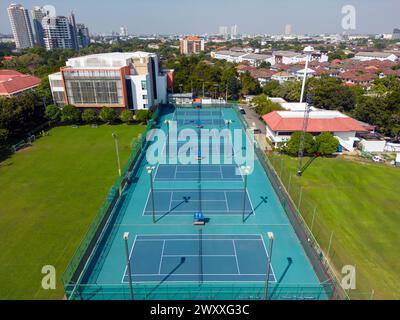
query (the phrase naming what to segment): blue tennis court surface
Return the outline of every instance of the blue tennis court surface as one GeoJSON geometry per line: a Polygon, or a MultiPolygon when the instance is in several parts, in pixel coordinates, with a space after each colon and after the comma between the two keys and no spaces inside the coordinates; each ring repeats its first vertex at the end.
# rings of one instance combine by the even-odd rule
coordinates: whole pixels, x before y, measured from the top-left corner
{"type": "Polygon", "coordinates": [[[180,110],[180,109],[175,111],[175,116],[188,117],[199,117],[197,116],[204,117],[222,117],[222,111],[212,111],[199,109],[197,110],[180,110]]]}
{"type": "Polygon", "coordinates": [[[202,118],[201,120],[195,119],[178,119],[177,123],[179,127],[180,126],[224,126],[225,124],[225,122],[221,119],[204,119],[202,118]]]}
{"type": "MultiPolygon", "coordinates": [[[[243,214],[243,198],[245,195],[245,215],[250,215],[254,214],[253,206],[249,197],[248,193],[244,194],[244,190],[211,190],[207,189],[203,190],[154,190],[154,211],[157,216],[192,216],[198,212],[203,212],[206,216],[213,215],[239,215],[243,214]]],[[[152,195],[150,191],[144,213],[144,215],[153,215],[152,200],[152,195]]]]}
{"type": "MultiPolygon", "coordinates": [[[[133,282],[203,282],[221,282],[228,281],[238,282],[242,281],[251,282],[266,282],[267,267],[269,260],[262,236],[258,235],[204,235],[200,233],[191,235],[137,235],[131,253],[131,265],[133,282]]],[[[276,282],[275,274],[272,267],[269,282],[276,282]]],[[[122,282],[128,283],[127,269],[125,269],[122,282]]]]}
{"type": "Polygon", "coordinates": [[[235,165],[166,165],[159,165],[155,177],[155,181],[195,181],[200,179],[203,181],[243,181],[242,177],[238,171],[239,168],[235,165]]]}

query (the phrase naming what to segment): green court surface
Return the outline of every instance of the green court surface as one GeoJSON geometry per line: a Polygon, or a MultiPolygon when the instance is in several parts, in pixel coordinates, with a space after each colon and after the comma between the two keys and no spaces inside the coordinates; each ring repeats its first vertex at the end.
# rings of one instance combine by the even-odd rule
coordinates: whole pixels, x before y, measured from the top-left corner
{"type": "Polygon", "coordinates": [[[0,299],[62,299],[65,294],[61,282],[61,276],[75,250],[109,191],[118,174],[116,165],[115,146],[111,135],[114,131],[120,136],[121,158],[124,164],[132,150],[131,145],[135,137],[144,130],[143,126],[118,125],[95,128],[85,126],[75,129],[68,126],[55,128],[49,131],[49,135],[34,142],[33,147],[20,151],[0,164],[0,299]],[[42,275],[41,270],[44,265],[52,265],[56,267],[57,277],[57,290],[44,291],[41,287],[42,275]]]}
{"type": "MultiPolygon", "coordinates": [[[[135,299],[263,299],[268,263],[271,262],[268,299],[297,299],[310,300],[327,299],[332,294],[317,276],[261,164],[257,158],[252,165],[253,171],[248,178],[247,189],[244,193],[244,178],[233,174],[235,163],[225,166],[192,165],[184,168],[174,164],[169,167],[156,165],[153,178],[154,194],[151,193],[147,159],[143,157],[132,172],[130,179],[101,234],[90,256],[86,256],[75,283],[66,286],[67,296],[71,299],[130,299],[123,235],[129,231],[128,247],[135,299]],[[204,227],[193,226],[193,215],[199,212],[204,213],[207,222],[204,227]],[[272,258],[268,259],[268,232],[273,232],[275,237],[272,258]],[[153,224],[153,214],[157,222],[153,224]],[[154,212],[152,203],[154,199],[154,212]]],[[[237,114],[230,108],[215,108],[206,110],[186,109],[184,114],[178,114],[178,119],[185,128],[198,128],[199,124],[196,119],[202,111],[200,126],[214,128],[221,124],[206,118],[217,119],[232,120],[229,130],[240,129],[241,139],[246,137],[237,114]]],[[[176,119],[175,109],[165,107],[158,122],[160,129],[167,131],[166,120],[176,119]]]]}

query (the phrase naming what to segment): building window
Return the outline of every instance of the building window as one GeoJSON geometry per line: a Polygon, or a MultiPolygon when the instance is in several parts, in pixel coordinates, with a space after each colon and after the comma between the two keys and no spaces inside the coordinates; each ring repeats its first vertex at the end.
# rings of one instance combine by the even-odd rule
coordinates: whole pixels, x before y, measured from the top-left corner
{"type": "Polygon", "coordinates": [[[149,99],[148,98],[148,96],[147,95],[143,95],[142,99],[143,98],[145,100],[149,99]]]}
{"type": "Polygon", "coordinates": [[[147,90],[147,82],[148,81],[145,80],[141,81],[142,90],[147,90]]]}
{"type": "Polygon", "coordinates": [[[144,104],[143,107],[145,109],[147,109],[147,104],[144,104]]]}

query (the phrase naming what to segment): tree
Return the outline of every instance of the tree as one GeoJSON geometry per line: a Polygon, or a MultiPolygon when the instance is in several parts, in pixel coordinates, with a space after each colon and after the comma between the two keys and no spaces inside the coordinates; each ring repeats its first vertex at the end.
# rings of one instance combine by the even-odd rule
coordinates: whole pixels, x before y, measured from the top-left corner
{"type": "Polygon", "coordinates": [[[61,120],[63,123],[76,124],[80,122],[81,118],[81,114],[80,110],[75,107],[77,106],[71,105],[67,105],[65,106],[64,106],[61,112],[61,120]]]}
{"type": "Polygon", "coordinates": [[[104,122],[110,124],[114,122],[117,118],[117,115],[114,109],[112,108],[103,107],[99,115],[100,119],[104,122]]]}
{"type": "Polygon", "coordinates": [[[262,61],[258,66],[259,69],[264,68],[269,68],[271,67],[271,63],[266,61],[262,61]]]}
{"type": "MultiPolygon", "coordinates": [[[[297,156],[299,152],[300,148],[300,142],[302,134],[302,132],[296,132],[294,133],[293,133],[289,141],[283,146],[282,151],[288,154],[293,156],[297,156]]],[[[314,155],[316,147],[314,138],[310,133],[306,133],[304,147],[304,154],[307,155],[314,155]]]]}
{"type": "Polygon", "coordinates": [[[282,110],[282,107],[278,104],[271,101],[265,94],[262,94],[258,96],[254,98],[253,97],[252,104],[254,105],[256,113],[262,116],[274,111],[282,110]]]}
{"type": "Polygon", "coordinates": [[[320,108],[330,110],[338,110],[342,112],[348,112],[352,111],[355,107],[356,101],[356,95],[352,90],[345,86],[338,80],[334,78],[330,77],[323,77],[320,79],[310,79],[308,86],[308,92],[311,97],[312,95],[312,103],[316,108],[320,108]]]}
{"type": "Polygon", "coordinates": [[[86,123],[91,124],[96,123],[96,122],[98,119],[98,115],[96,111],[97,110],[91,109],[86,109],[82,114],[82,120],[86,123]]]}
{"type": "Polygon", "coordinates": [[[9,131],[6,129],[4,129],[0,128],[0,145],[5,143],[7,140],[9,135],[9,131]]]}
{"type": "Polygon", "coordinates": [[[338,149],[340,144],[338,140],[332,134],[328,132],[324,132],[317,136],[315,140],[315,151],[321,155],[331,155],[337,151],[338,149]]]}
{"type": "Polygon", "coordinates": [[[55,105],[51,104],[46,107],[45,115],[47,119],[51,121],[56,123],[60,121],[61,119],[61,114],[62,112],[60,108],[55,105]]]}
{"type": "Polygon", "coordinates": [[[131,110],[124,110],[120,115],[120,120],[125,123],[129,123],[133,121],[134,114],[133,113],[131,110]]]}
{"type": "Polygon", "coordinates": [[[260,86],[258,81],[252,77],[251,76],[249,72],[247,72],[241,76],[241,80],[242,86],[241,94],[244,96],[246,95],[250,95],[259,94],[261,91],[260,86]]]}
{"type": "Polygon", "coordinates": [[[273,92],[278,89],[280,85],[278,81],[272,80],[264,85],[262,89],[263,93],[267,95],[268,96],[273,96],[273,92]]]}

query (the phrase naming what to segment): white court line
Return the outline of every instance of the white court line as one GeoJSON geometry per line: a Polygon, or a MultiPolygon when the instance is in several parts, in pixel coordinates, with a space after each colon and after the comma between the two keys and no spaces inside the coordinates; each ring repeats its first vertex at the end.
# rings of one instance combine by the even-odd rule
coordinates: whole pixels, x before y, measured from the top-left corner
{"type": "Polygon", "coordinates": [[[236,266],[237,266],[238,274],[241,275],[239,265],[237,254],[236,246],[235,244],[235,240],[232,240],[234,250],[235,254],[236,266]]]}
{"type": "Polygon", "coordinates": [[[265,244],[264,239],[262,239],[262,242],[267,256],[268,262],[270,265],[273,276],[273,278],[276,280],[272,282],[277,282],[277,279],[273,268],[272,263],[269,262],[271,261],[269,256],[268,251],[265,244]]]}
{"type": "Polygon", "coordinates": [[[162,252],[161,253],[159,265],[159,271],[158,273],[160,276],[161,272],[162,264],[163,260],[164,252],[166,241],[165,239],[163,242],[162,252]]]}
{"type": "MultiPolygon", "coordinates": [[[[182,254],[180,255],[163,255],[163,258],[167,258],[170,257],[174,258],[178,257],[180,258],[184,256],[185,257],[235,257],[235,255],[192,255],[182,254]]],[[[191,240],[189,241],[193,241],[195,240],[191,240]]]]}

